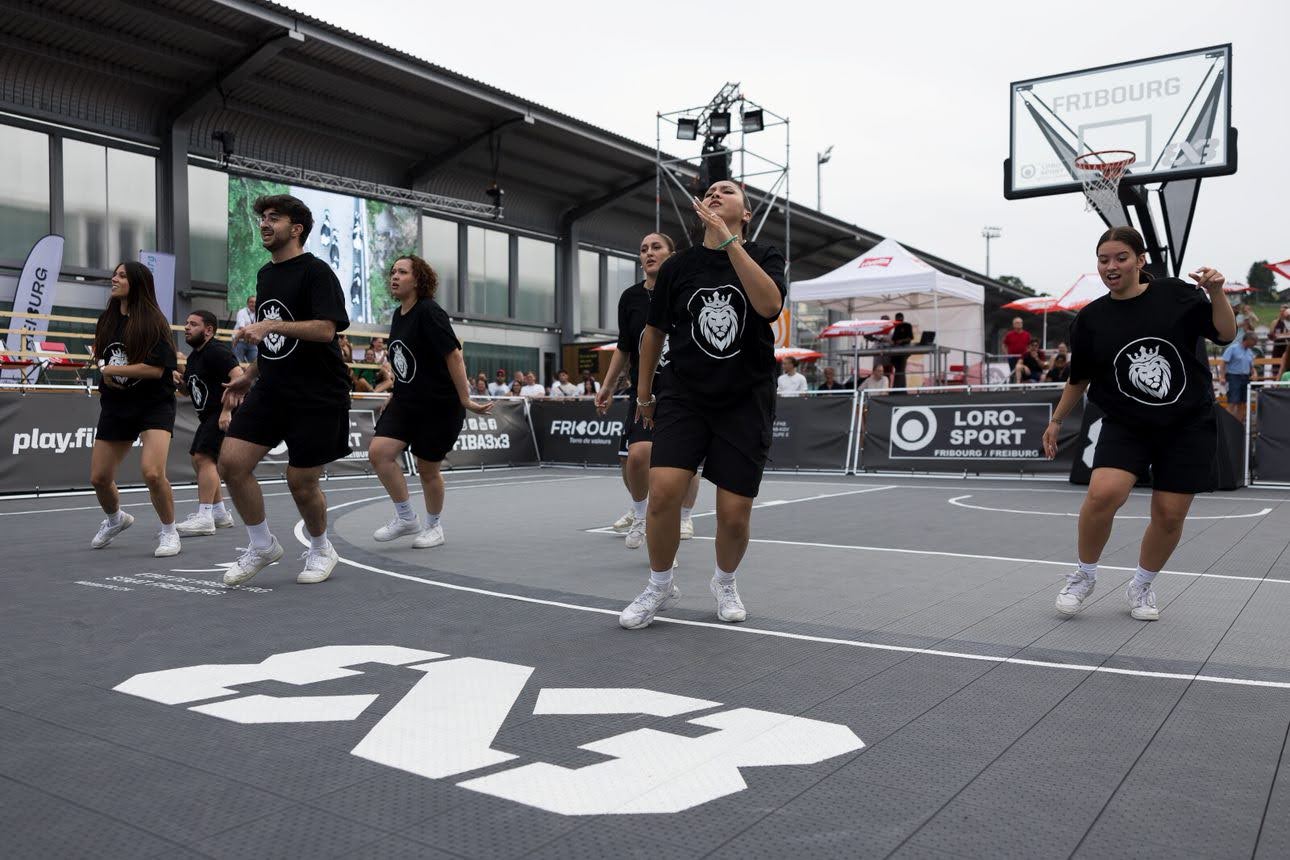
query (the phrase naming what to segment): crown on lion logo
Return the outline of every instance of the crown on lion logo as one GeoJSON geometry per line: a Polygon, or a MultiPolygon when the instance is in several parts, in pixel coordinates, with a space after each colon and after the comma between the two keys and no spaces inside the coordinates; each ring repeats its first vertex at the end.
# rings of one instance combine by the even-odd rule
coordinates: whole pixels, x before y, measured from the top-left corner
{"type": "Polygon", "coordinates": [[[703,297],[703,301],[705,308],[715,311],[720,311],[730,307],[730,296],[726,294],[716,294],[711,297],[703,297]]]}

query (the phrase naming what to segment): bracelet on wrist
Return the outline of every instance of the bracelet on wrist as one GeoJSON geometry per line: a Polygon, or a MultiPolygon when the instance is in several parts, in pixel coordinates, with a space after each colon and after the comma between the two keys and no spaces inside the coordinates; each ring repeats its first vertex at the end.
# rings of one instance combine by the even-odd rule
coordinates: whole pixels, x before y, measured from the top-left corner
{"type": "Polygon", "coordinates": [[[636,402],[638,407],[643,408],[654,406],[658,400],[655,395],[651,394],[647,400],[643,400],[637,397],[636,402]]]}
{"type": "Polygon", "coordinates": [[[740,236],[736,235],[733,235],[721,243],[714,249],[718,250],[726,249],[725,248],[738,240],[740,236]]]}

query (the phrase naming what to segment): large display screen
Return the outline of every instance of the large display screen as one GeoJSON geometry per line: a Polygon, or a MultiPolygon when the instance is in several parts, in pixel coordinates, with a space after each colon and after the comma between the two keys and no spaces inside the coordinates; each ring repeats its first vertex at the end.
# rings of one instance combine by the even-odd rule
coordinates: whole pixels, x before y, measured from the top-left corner
{"type": "Polygon", "coordinates": [[[260,240],[258,220],[253,211],[254,200],[264,195],[289,194],[303,201],[310,208],[315,222],[304,249],[328,263],[336,274],[348,302],[350,323],[383,327],[389,324],[396,303],[389,293],[389,269],[398,256],[419,251],[420,216],[415,208],[251,177],[229,176],[228,282],[229,310],[234,314],[255,291],[257,271],[270,259],[260,240]]]}

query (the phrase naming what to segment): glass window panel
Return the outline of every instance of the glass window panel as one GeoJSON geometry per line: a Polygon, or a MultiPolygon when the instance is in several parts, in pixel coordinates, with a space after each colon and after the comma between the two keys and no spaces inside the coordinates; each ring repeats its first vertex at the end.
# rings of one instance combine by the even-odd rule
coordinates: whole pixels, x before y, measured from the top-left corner
{"type": "Polygon", "coordinates": [[[615,331],[617,322],[615,310],[618,305],[618,300],[621,293],[639,280],[636,261],[632,259],[610,256],[608,260],[608,278],[609,312],[607,316],[607,328],[615,331]]]}
{"type": "Polygon", "coordinates": [[[552,243],[520,236],[518,243],[517,319],[536,322],[549,322],[555,320],[555,247],[552,243]]]}
{"type": "Polygon", "coordinates": [[[580,314],[580,328],[584,331],[601,328],[600,319],[600,298],[599,253],[579,249],[578,282],[580,314]]]}
{"type": "Polygon", "coordinates": [[[121,260],[137,260],[139,250],[156,250],[156,166],[154,157],[108,148],[107,155],[108,229],[108,267],[121,260]]]}
{"type": "Polygon", "coordinates": [[[224,284],[228,280],[228,175],[224,172],[192,166],[188,166],[190,249],[190,271],[192,280],[224,284]]]}
{"type": "Polygon", "coordinates": [[[458,259],[458,245],[459,225],[455,222],[442,219],[422,216],[422,248],[421,255],[432,267],[438,276],[439,285],[436,300],[444,309],[452,312],[457,310],[457,281],[459,268],[458,259]]]}
{"type": "Polygon", "coordinates": [[[106,150],[103,146],[66,139],[63,143],[63,170],[65,233],[65,261],[67,265],[101,269],[108,269],[107,214],[107,173],[106,150]]]}
{"type": "Polygon", "coordinates": [[[468,270],[467,312],[506,318],[509,314],[509,238],[507,233],[472,226],[468,228],[468,270]]]}
{"type": "Polygon", "coordinates": [[[33,244],[49,232],[49,142],[46,134],[0,125],[0,151],[5,155],[0,161],[0,259],[23,260],[33,244]]]}
{"type": "Polygon", "coordinates": [[[491,383],[498,369],[505,369],[508,382],[512,379],[515,370],[530,371],[540,375],[543,371],[539,364],[540,352],[538,348],[510,346],[469,341],[464,344],[463,351],[468,377],[472,379],[482,371],[491,383]]]}

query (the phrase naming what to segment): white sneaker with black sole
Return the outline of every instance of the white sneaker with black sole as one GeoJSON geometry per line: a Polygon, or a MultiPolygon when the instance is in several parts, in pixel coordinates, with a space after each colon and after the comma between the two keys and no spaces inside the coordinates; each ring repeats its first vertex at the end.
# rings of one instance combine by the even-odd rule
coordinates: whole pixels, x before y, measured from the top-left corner
{"type": "Polygon", "coordinates": [[[214,524],[217,529],[230,528],[234,527],[234,520],[231,512],[225,510],[224,514],[217,514],[213,515],[213,520],[214,524]]]}
{"type": "Polygon", "coordinates": [[[338,561],[338,555],[333,547],[329,543],[325,548],[318,550],[312,548],[305,551],[301,556],[305,561],[305,567],[297,577],[297,584],[316,584],[325,581],[331,574],[338,561]]]}
{"type": "Polygon", "coordinates": [[[160,558],[177,556],[181,550],[181,543],[179,534],[176,532],[165,532],[163,531],[158,533],[158,545],[154,553],[154,557],[160,558]]]}
{"type": "Polygon", "coordinates": [[[122,512],[120,520],[116,525],[112,525],[110,519],[104,519],[91,543],[91,547],[96,549],[105,547],[110,544],[115,537],[128,528],[134,523],[134,518],[131,514],[122,512]]]}
{"type": "Polygon", "coordinates": [[[390,522],[376,530],[373,534],[374,541],[383,542],[391,541],[403,536],[418,534],[421,530],[421,524],[417,517],[407,520],[396,515],[390,522]]]}
{"type": "Polygon", "coordinates": [[[629,549],[639,549],[643,544],[645,540],[646,530],[646,521],[643,519],[635,519],[631,525],[625,537],[625,546],[629,549]]]}
{"type": "Polygon", "coordinates": [[[740,598],[733,580],[724,584],[715,577],[710,582],[710,589],[717,603],[717,613],[719,620],[729,623],[744,622],[747,618],[747,612],[740,598]]]}
{"type": "Polygon", "coordinates": [[[1077,568],[1074,573],[1067,575],[1067,582],[1057,596],[1055,606],[1058,612],[1067,615],[1075,615],[1081,611],[1086,601],[1093,593],[1095,586],[1095,580],[1091,579],[1077,568]]]}
{"type": "Polygon", "coordinates": [[[1140,586],[1134,585],[1131,580],[1126,591],[1126,595],[1129,602],[1131,617],[1137,620],[1146,621],[1154,621],[1159,619],[1159,613],[1153,588],[1150,583],[1140,586]]]}
{"type": "Polygon", "coordinates": [[[442,524],[436,524],[435,526],[426,528],[420,531],[412,544],[414,548],[432,548],[440,546],[445,543],[445,538],[442,524]]]}
{"type": "Polygon", "coordinates": [[[258,549],[252,546],[246,548],[243,553],[224,574],[223,581],[226,585],[240,585],[250,580],[265,567],[280,560],[285,552],[275,536],[270,546],[258,549]]]}
{"type": "Polygon", "coordinates": [[[626,629],[639,629],[649,626],[653,621],[657,613],[669,609],[679,601],[681,594],[674,580],[668,589],[659,588],[651,583],[620,615],[620,626],[626,629]]]}
{"type": "Polygon", "coordinates": [[[197,512],[193,512],[182,522],[177,525],[176,529],[180,535],[184,537],[205,536],[214,535],[216,531],[216,526],[213,516],[207,516],[197,512]]]}
{"type": "Polygon", "coordinates": [[[627,532],[635,520],[634,510],[629,510],[611,525],[613,532],[622,533],[627,532]]]}

